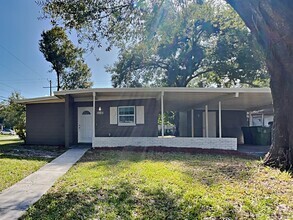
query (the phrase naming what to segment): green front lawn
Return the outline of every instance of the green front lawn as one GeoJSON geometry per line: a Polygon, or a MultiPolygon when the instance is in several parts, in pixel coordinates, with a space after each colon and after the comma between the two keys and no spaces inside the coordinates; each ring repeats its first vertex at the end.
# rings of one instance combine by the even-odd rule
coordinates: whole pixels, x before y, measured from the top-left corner
{"type": "Polygon", "coordinates": [[[53,158],[45,158],[42,156],[47,155],[47,151],[45,151],[39,147],[35,147],[21,146],[22,142],[16,136],[0,135],[0,172],[1,176],[0,181],[0,193],[4,189],[14,184],[37,170],[53,158]],[[37,156],[32,152],[38,152],[37,156]]]}
{"type": "Polygon", "coordinates": [[[289,173],[285,173],[269,168],[263,167],[259,161],[239,158],[232,156],[193,155],[181,153],[143,153],[120,151],[90,151],[40,199],[27,213],[23,218],[28,219],[205,219],[293,219],[293,180],[289,173]]]}

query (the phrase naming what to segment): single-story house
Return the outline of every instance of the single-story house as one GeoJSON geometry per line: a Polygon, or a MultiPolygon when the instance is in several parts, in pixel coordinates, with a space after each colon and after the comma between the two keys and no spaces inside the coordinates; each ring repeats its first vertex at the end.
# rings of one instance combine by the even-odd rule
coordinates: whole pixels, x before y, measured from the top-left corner
{"type": "MultiPolygon", "coordinates": [[[[91,143],[93,147],[141,146],[193,147],[237,150],[237,143],[243,143],[241,127],[248,125],[248,112],[272,107],[272,99],[270,89],[264,88],[169,88],[99,88],[63,91],[54,92],[54,96],[26,99],[19,102],[26,105],[26,122],[27,144],[54,145],[63,145],[67,147],[80,143],[91,143]],[[158,138],[158,118],[161,112],[174,111],[179,112],[179,137],[166,137],[163,132],[158,138]]],[[[160,127],[164,127],[164,120],[162,120],[160,127]]]]}

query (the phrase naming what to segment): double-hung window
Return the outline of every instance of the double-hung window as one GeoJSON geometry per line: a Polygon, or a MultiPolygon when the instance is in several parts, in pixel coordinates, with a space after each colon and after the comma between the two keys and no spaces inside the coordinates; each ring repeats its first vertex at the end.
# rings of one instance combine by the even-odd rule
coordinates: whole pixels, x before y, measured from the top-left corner
{"type": "Polygon", "coordinates": [[[125,126],[131,125],[135,125],[135,106],[121,106],[119,107],[118,108],[118,125],[125,126]]]}

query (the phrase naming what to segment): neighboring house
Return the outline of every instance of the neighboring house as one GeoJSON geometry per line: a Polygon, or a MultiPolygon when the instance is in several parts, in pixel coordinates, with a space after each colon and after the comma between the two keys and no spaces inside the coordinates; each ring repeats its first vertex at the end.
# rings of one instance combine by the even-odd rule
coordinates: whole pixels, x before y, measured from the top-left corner
{"type": "Polygon", "coordinates": [[[273,109],[271,108],[269,109],[267,109],[256,111],[251,112],[249,116],[250,117],[249,124],[251,126],[259,126],[268,127],[272,126],[273,118],[274,120],[273,109]]]}
{"type": "Polygon", "coordinates": [[[93,147],[138,146],[196,147],[203,148],[231,149],[236,151],[238,143],[244,142],[241,127],[248,125],[247,112],[262,109],[273,104],[270,89],[235,88],[233,89],[215,88],[108,88],[106,89],[95,89],[73,90],[55,92],[53,96],[21,100],[20,103],[26,104],[26,128],[28,144],[63,145],[68,147],[78,143],[91,143],[93,147]],[[179,129],[179,137],[167,138],[162,132],[162,137],[158,137],[158,119],[160,112],[175,111],[180,112],[179,129]]]}

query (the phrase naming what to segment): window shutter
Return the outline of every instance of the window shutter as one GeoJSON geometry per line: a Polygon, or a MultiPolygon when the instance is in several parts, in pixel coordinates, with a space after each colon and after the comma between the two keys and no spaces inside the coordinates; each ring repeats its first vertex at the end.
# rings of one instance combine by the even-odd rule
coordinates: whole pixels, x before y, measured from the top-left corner
{"type": "Polygon", "coordinates": [[[117,124],[117,107],[110,107],[110,124],[117,124]]]}
{"type": "Polygon", "coordinates": [[[144,106],[136,106],[136,123],[139,124],[144,124],[144,106]]]}

